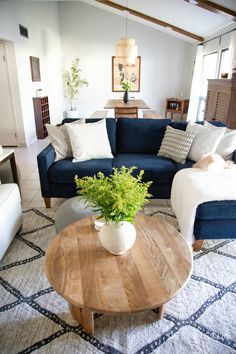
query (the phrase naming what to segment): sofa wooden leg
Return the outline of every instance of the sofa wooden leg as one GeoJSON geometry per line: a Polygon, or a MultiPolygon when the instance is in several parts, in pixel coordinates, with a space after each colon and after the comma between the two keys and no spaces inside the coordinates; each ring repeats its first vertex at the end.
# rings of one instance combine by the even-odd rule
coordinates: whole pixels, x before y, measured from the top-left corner
{"type": "Polygon", "coordinates": [[[193,245],[193,250],[197,252],[201,250],[203,242],[203,240],[196,240],[193,245]]]}
{"type": "Polygon", "coordinates": [[[51,208],[51,198],[44,198],[44,200],[46,208],[51,208]]]}

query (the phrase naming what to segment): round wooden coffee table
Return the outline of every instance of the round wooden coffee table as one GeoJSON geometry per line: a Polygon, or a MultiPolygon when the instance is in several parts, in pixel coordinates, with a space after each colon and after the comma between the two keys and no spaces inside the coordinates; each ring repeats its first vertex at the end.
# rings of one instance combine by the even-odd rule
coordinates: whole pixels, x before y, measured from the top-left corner
{"type": "Polygon", "coordinates": [[[138,215],[135,224],[137,235],[135,245],[123,255],[119,256],[112,255],[101,245],[98,237],[99,233],[94,227],[95,217],[88,217],[80,220],[62,230],[50,243],[46,253],[46,274],[52,286],[62,297],[68,301],[71,313],[88,333],[94,333],[94,325],[93,312],[113,314],[132,313],[158,308],[157,318],[161,319],[164,313],[164,305],[181,290],[189,278],[192,270],[192,253],[182,236],[171,226],[155,217],[138,215]]]}

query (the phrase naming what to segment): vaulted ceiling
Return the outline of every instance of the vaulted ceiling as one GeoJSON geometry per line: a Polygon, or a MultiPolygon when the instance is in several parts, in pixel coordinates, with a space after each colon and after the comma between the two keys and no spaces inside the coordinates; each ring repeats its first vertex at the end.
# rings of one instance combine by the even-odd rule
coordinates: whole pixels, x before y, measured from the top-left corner
{"type": "Polygon", "coordinates": [[[142,23],[186,40],[192,42],[201,42],[230,28],[236,28],[236,0],[149,0],[114,0],[110,1],[106,0],[79,0],[85,3],[102,8],[103,10],[112,12],[122,16],[126,16],[126,8],[128,11],[128,18],[142,23]]]}

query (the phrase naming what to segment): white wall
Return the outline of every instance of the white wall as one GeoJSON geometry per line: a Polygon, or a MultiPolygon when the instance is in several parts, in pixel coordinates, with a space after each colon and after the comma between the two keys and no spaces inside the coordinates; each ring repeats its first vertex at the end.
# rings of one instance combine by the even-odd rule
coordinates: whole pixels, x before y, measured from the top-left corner
{"type": "MultiPolygon", "coordinates": [[[[0,38],[14,44],[21,107],[23,119],[17,122],[20,138],[19,145],[29,144],[36,140],[35,126],[32,97],[35,97],[35,92],[37,88],[42,88],[45,95],[48,95],[49,99],[51,118],[51,122],[56,122],[61,121],[62,111],[62,102],[63,98],[62,94],[61,65],[61,51],[58,18],[58,7],[56,2],[40,2],[18,1],[0,1],[0,38]],[[32,82],[29,56],[40,57],[41,82],[32,82]],[[20,36],[19,31],[19,24],[28,27],[29,39],[20,36]],[[25,134],[21,133],[25,130],[25,134]]],[[[19,104],[17,114],[21,115],[19,104]]]]}
{"type": "MultiPolygon", "coordinates": [[[[51,120],[53,124],[61,121],[63,111],[68,107],[63,95],[62,78],[62,63],[64,69],[78,55],[81,59],[81,65],[84,77],[90,81],[89,88],[83,87],[78,98],[79,109],[82,116],[88,116],[95,110],[102,109],[107,99],[120,97],[122,93],[112,93],[111,85],[111,58],[115,51],[115,45],[119,37],[124,36],[125,32],[125,19],[119,16],[80,2],[28,1],[12,1],[2,0],[0,4],[0,38],[9,42],[9,53],[12,53],[11,60],[15,61],[16,67],[11,63],[11,73],[15,72],[17,79],[13,82],[14,99],[14,109],[17,122],[19,145],[28,145],[35,141],[36,137],[32,97],[34,97],[36,89],[43,88],[44,92],[49,97],[51,120]],[[29,56],[40,57],[41,82],[32,83],[29,56]],[[29,40],[19,35],[19,23],[28,28],[29,40]]],[[[135,93],[135,97],[144,99],[150,107],[164,114],[166,97],[177,96],[189,97],[194,54],[194,46],[189,43],[135,22],[128,20],[128,35],[135,38],[138,45],[139,54],[142,58],[141,67],[141,93],[135,93]]]]}
{"type": "MultiPolygon", "coordinates": [[[[125,36],[125,18],[83,3],[66,1],[67,2],[59,2],[59,16],[61,36],[62,54],[63,64],[66,68],[75,57],[80,57],[83,77],[89,81],[89,87],[82,87],[78,101],[78,107],[82,116],[89,116],[94,110],[103,109],[105,102],[110,98],[119,98],[121,93],[112,93],[111,64],[111,58],[115,52],[115,45],[120,37],[125,36]]],[[[138,46],[138,53],[141,57],[141,86],[140,93],[134,93],[136,98],[142,98],[153,109],[164,114],[165,108],[165,101],[167,97],[178,97],[182,94],[184,98],[188,98],[190,90],[195,52],[195,46],[177,38],[128,19],[128,36],[135,38],[138,46]]],[[[66,101],[64,108],[68,108],[66,101]]]]}

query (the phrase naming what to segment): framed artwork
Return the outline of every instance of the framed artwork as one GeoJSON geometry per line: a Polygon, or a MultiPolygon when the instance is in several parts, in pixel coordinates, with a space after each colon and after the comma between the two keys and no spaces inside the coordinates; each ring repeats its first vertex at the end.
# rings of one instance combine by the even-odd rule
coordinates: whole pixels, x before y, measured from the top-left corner
{"type": "Polygon", "coordinates": [[[30,60],[31,72],[32,80],[33,82],[40,81],[41,81],[40,70],[39,58],[31,56],[30,55],[30,60]]]}
{"type": "Polygon", "coordinates": [[[135,63],[133,64],[126,64],[122,63],[119,59],[114,56],[112,58],[112,91],[115,92],[123,92],[123,90],[121,86],[123,81],[131,81],[133,84],[132,92],[140,92],[140,78],[141,62],[141,58],[139,55],[136,59],[135,63]]]}

